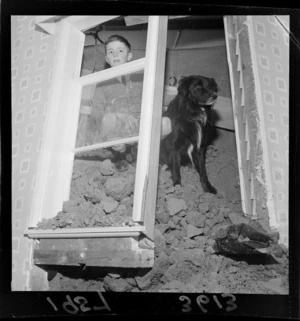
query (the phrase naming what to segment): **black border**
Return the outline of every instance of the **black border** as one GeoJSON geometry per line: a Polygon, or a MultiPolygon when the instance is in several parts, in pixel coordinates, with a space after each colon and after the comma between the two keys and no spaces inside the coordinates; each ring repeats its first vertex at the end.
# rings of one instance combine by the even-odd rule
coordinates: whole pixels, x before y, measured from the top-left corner
{"type": "MultiPolygon", "coordinates": [[[[73,298],[79,295],[86,297],[88,301],[99,305],[99,295],[94,292],[86,292],[82,293],[74,292],[10,292],[10,284],[12,275],[11,268],[11,215],[11,153],[11,89],[11,46],[10,39],[11,35],[10,20],[10,15],[51,15],[55,14],[70,15],[111,14],[128,14],[147,15],[152,14],[167,15],[171,14],[228,15],[264,15],[269,14],[290,15],[290,24],[293,37],[290,38],[290,132],[289,225],[290,239],[289,243],[290,267],[290,295],[285,296],[277,295],[248,295],[237,294],[238,309],[228,313],[213,308],[206,316],[201,312],[195,303],[196,298],[199,294],[191,293],[102,293],[112,311],[103,310],[96,314],[103,316],[112,314],[127,315],[194,315],[202,318],[217,315],[230,318],[241,317],[269,317],[286,319],[300,317],[299,308],[299,255],[300,251],[299,206],[299,150],[300,96],[299,83],[300,49],[300,10],[288,6],[283,2],[281,8],[277,3],[275,8],[270,5],[260,3],[257,7],[252,2],[245,5],[230,4],[226,5],[216,4],[201,4],[190,1],[186,3],[176,0],[167,2],[149,1],[126,1],[40,0],[23,1],[17,0],[1,0],[1,63],[0,67],[1,83],[1,187],[1,197],[0,236],[1,240],[0,275],[0,318],[20,317],[24,318],[57,316],[61,315],[72,316],[62,310],[56,313],[46,299],[48,297],[57,302],[64,302],[67,294],[73,298]],[[182,312],[182,303],[178,298],[183,295],[188,296],[192,301],[192,311],[186,313],[182,312]]],[[[96,312],[80,313],[76,315],[95,316],[96,312]]],[[[212,293],[207,296],[212,297],[212,293]]]]}

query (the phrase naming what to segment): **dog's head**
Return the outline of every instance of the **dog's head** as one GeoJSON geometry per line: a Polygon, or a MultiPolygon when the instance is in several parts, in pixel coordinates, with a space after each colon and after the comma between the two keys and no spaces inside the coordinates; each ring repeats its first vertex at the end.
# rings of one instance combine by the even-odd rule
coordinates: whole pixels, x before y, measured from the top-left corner
{"type": "Polygon", "coordinates": [[[218,96],[218,86],[213,78],[209,78],[202,76],[189,76],[181,79],[179,83],[178,90],[178,95],[183,98],[188,98],[194,103],[198,105],[207,106],[207,107],[212,106],[215,102],[218,96]]]}

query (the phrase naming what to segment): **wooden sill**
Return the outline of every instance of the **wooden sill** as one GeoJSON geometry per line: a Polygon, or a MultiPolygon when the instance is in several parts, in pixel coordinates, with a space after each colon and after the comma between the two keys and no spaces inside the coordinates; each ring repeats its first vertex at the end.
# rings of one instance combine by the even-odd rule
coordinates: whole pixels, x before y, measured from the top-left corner
{"type": "MultiPolygon", "coordinates": [[[[154,263],[154,243],[145,237],[139,235],[140,231],[132,232],[127,231],[120,236],[119,232],[111,233],[107,238],[105,233],[98,233],[97,237],[93,237],[91,233],[86,235],[72,234],[52,234],[53,238],[48,237],[51,234],[42,234],[43,238],[34,242],[33,255],[33,264],[46,267],[55,265],[66,266],[85,266],[104,267],[127,268],[151,268],[154,263]],[[132,237],[133,234],[137,234],[137,237],[132,237]]],[[[138,230],[135,226],[131,228],[138,230]]],[[[35,237],[39,236],[36,233],[35,237]]]]}
{"type": "Polygon", "coordinates": [[[127,226],[125,227],[106,227],[84,228],[66,228],[53,230],[49,229],[40,229],[28,228],[25,232],[25,236],[34,239],[64,238],[92,238],[115,237],[117,238],[122,237],[136,237],[142,234],[145,234],[145,226],[127,226]]]}

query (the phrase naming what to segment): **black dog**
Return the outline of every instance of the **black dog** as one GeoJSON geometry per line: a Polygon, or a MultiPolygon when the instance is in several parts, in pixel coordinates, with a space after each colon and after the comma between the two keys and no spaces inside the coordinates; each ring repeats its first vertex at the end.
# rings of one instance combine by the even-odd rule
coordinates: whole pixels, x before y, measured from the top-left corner
{"type": "Polygon", "coordinates": [[[188,155],[190,160],[200,175],[200,181],[205,192],[216,194],[217,190],[211,185],[208,179],[206,170],[205,159],[206,150],[212,131],[212,127],[209,122],[211,110],[218,96],[218,88],[214,79],[201,76],[188,76],[180,80],[176,97],[170,102],[167,111],[163,114],[171,119],[172,129],[171,133],[162,141],[161,150],[165,157],[165,161],[171,171],[173,184],[181,184],[180,168],[184,156],[188,155]]]}

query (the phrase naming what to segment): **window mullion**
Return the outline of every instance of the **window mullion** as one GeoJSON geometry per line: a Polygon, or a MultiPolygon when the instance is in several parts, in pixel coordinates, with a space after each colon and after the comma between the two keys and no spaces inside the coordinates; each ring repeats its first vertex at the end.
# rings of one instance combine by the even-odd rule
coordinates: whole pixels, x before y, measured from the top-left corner
{"type": "Polygon", "coordinates": [[[152,126],[153,110],[153,106],[155,93],[156,67],[159,54],[158,50],[159,36],[159,27],[162,17],[156,16],[150,16],[149,19],[147,39],[146,50],[146,59],[144,77],[143,89],[142,106],[140,122],[140,129],[138,149],[138,160],[136,170],[136,175],[134,195],[133,220],[139,222],[143,222],[143,210],[145,203],[145,198],[147,193],[149,165],[152,126]]]}
{"type": "Polygon", "coordinates": [[[76,80],[77,83],[83,86],[90,85],[96,83],[101,82],[112,79],[116,77],[136,72],[143,70],[145,66],[145,58],[140,58],[140,59],[121,65],[111,68],[104,70],[99,71],[85,76],[79,77],[76,80]]]}

